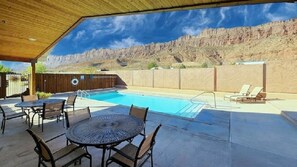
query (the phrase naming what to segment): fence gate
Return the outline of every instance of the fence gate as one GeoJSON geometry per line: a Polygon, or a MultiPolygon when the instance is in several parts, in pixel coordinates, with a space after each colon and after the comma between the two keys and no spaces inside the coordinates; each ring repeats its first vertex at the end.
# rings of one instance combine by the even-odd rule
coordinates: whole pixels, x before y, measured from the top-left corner
{"type": "Polygon", "coordinates": [[[5,80],[6,88],[6,96],[9,96],[22,93],[23,92],[28,88],[28,79],[24,77],[23,78],[21,74],[6,74],[6,82],[5,80]]]}

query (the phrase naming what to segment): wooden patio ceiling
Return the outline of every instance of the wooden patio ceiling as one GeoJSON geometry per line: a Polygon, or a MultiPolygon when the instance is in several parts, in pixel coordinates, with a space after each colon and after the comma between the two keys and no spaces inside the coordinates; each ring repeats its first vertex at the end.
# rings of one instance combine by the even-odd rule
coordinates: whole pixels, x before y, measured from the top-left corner
{"type": "Polygon", "coordinates": [[[94,17],[131,14],[138,13],[143,13],[161,11],[165,11],[185,9],[204,8],[239,5],[260,3],[277,2],[294,2],[295,0],[218,0],[81,0],[11,0],[1,0],[0,7],[0,60],[34,62],[47,51],[84,19],[88,17],[94,17]]]}

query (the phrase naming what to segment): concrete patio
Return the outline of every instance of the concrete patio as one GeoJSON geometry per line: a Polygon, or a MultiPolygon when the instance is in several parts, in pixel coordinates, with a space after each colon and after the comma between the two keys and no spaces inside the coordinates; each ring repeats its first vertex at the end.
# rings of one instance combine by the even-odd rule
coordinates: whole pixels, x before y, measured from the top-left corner
{"type": "MultiPolygon", "coordinates": [[[[291,110],[296,109],[297,100],[275,100],[264,103],[246,104],[224,101],[218,96],[218,109],[205,109],[201,111],[195,119],[184,119],[176,117],[148,112],[147,132],[151,132],[154,127],[160,123],[163,125],[156,139],[156,143],[154,151],[154,166],[159,167],[175,167],[186,166],[190,167],[221,166],[225,167],[236,166],[296,166],[297,162],[297,127],[280,115],[282,109],[291,110]]],[[[35,145],[32,139],[26,131],[28,126],[24,123],[24,119],[14,119],[7,122],[5,134],[0,136],[0,166],[6,167],[15,166],[37,166],[37,155],[33,150],[35,145]]],[[[117,105],[91,100],[78,98],[76,108],[82,108],[90,105],[92,116],[104,114],[128,114],[129,107],[117,105]]],[[[61,122],[57,124],[55,121],[46,122],[43,134],[37,124],[37,118],[32,129],[45,139],[48,139],[61,133],[65,132],[61,122]]],[[[93,166],[100,166],[102,150],[90,147],[87,149],[91,152],[93,159],[93,166]]],[[[66,144],[65,137],[61,137],[49,143],[50,148],[54,151],[66,144]]],[[[12,106],[21,100],[17,99],[1,100],[0,105],[12,106]]],[[[58,94],[54,97],[61,98],[66,98],[68,94],[58,94]]],[[[84,159],[81,166],[88,166],[88,160],[84,159]]],[[[132,142],[139,143],[142,137],[138,137],[132,142]]],[[[144,166],[150,166],[149,160],[144,166]]],[[[110,166],[118,166],[114,164],[110,166]]]]}

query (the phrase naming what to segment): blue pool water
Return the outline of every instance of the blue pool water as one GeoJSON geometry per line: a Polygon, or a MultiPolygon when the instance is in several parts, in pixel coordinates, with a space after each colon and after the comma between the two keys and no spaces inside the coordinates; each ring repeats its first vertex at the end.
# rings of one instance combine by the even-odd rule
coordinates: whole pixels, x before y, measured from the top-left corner
{"type": "Polygon", "coordinates": [[[129,93],[125,93],[114,91],[111,92],[101,93],[91,94],[90,99],[92,99],[102,101],[128,106],[134,105],[142,107],[149,107],[150,112],[151,111],[158,112],[172,115],[190,118],[194,118],[199,112],[202,108],[203,107],[203,103],[197,102],[194,103],[196,104],[191,103],[189,100],[173,98],[161,96],[157,96],[145,95],[129,93]]]}

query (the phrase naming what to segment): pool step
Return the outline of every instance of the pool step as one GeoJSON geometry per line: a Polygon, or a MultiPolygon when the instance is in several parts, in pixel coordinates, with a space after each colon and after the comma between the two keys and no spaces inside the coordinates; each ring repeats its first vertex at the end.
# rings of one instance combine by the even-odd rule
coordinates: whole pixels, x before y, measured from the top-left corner
{"type": "Polygon", "coordinates": [[[178,112],[179,114],[180,115],[184,117],[193,118],[197,113],[198,112],[203,108],[203,104],[192,104],[188,106],[187,106],[178,112]]]}
{"type": "Polygon", "coordinates": [[[286,119],[297,127],[297,112],[295,111],[282,111],[281,114],[285,119],[286,117],[286,119]]]}

